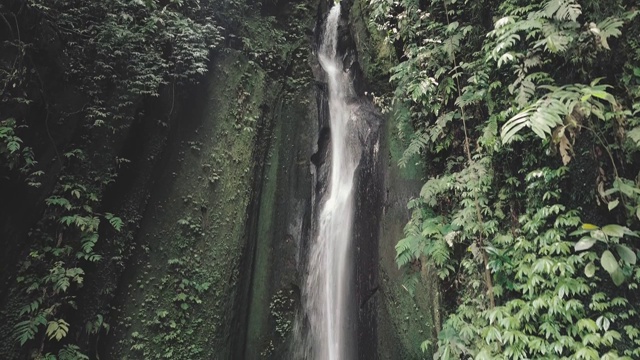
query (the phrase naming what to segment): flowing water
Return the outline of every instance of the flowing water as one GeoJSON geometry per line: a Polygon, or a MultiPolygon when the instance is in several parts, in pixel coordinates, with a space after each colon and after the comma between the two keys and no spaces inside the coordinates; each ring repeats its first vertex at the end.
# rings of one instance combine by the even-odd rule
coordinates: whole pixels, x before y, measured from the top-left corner
{"type": "Polygon", "coordinates": [[[308,273],[304,291],[305,295],[304,305],[309,324],[309,331],[305,353],[305,358],[317,360],[338,360],[349,357],[349,344],[351,337],[349,329],[353,327],[348,319],[356,316],[349,313],[349,303],[353,295],[353,255],[350,249],[354,212],[354,173],[361,155],[360,143],[354,140],[355,122],[351,116],[352,111],[347,101],[352,87],[348,73],[344,71],[341,57],[336,51],[338,36],[338,24],[340,16],[340,5],[336,3],[330,11],[326,23],[321,46],[318,52],[319,61],[327,76],[328,81],[331,141],[330,175],[327,193],[317,220],[317,236],[311,246],[308,273]]]}

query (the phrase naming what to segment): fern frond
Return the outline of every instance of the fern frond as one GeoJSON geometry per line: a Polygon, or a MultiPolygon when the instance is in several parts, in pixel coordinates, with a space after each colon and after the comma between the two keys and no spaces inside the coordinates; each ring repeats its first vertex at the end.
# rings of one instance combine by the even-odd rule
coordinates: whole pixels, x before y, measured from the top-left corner
{"type": "Polygon", "coordinates": [[[89,360],[89,357],[84,354],[80,352],[80,348],[75,345],[69,345],[67,344],[59,351],[58,356],[58,360],[89,360]]]}
{"type": "Polygon", "coordinates": [[[557,29],[547,29],[545,37],[533,43],[533,49],[539,48],[543,48],[547,51],[551,53],[560,53],[566,51],[569,47],[569,45],[573,39],[572,37],[567,35],[563,32],[557,29]]]}
{"type": "Polygon", "coordinates": [[[447,264],[450,258],[450,249],[444,240],[439,241],[432,241],[427,249],[425,249],[425,253],[432,259],[437,266],[442,267],[447,264]]]}
{"type": "Polygon", "coordinates": [[[552,0],[547,3],[545,7],[544,12],[545,17],[554,19],[559,20],[569,20],[575,22],[582,12],[581,7],[575,0],[552,0]]]}
{"type": "Polygon", "coordinates": [[[20,344],[22,346],[28,341],[34,339],[39,330],[39,326],[47,324],[46,320],[43,315],[39,315],[34,318],[29,320],[22,321],[16,324],[13,329],[13,333],[15,338],[20,344]]]}
{"type": "Polygon", "coordinates": [[[582,97],[584,102],[584,92],[587,91],[594,96],[594,92],[599,96],[605,96],[600,88],[588,87],[581,85],[574,85],[558,88],[554,86],[546,85],[542,85],[538,88],[549,90],[550,92],[508,120],[503,126],[501,132],[501,136],[504,144],[510,143],[518,132],[526,127],[530,128],[540,137],[544,139],[552,133],[552,129],[559,125],[563,124],[563,118],[572,113],[576,105],[580,103],[582,97]]]}
{"type": "Polygon", "coordinates": [[[409,145],[408,145],[398,163],[398,166],[402,168],[406,167],[409,161],[413,156],[418,155],[422,152],[429,142],[429,134],[423,131],[417,133],[411,140],[409,145]]]}
{"type": "Polygon", "coordinates": [[[521,106],[522,106],[528,103],[530,99],[534,96],[536,89],[535,84],[530,80],[525,78],[522,82],[518,90],[518,93],[516,97],[516,102],[521,106]]]}
{"type": "Polygon", "coordinates": [[[429,206],[436,206],[438,198],[441,194],[445,193],[449,190],[451,185],[453,185],[453,180],[452,176],[444,176],[430,179],[424,184],[420,192],[420,196],[425,202],[429,206]]]}
{"type": "Polygon", "coordinates": [[[613,37],[618,37],[623,33],[619,30],[624,24],[623,20],[613,17],[608,17],[602,21],[597,24],[591,23],[589,31],[595,35],[597,39],[599,39],[601,46],[609,51],[610,49],[608,42],[608,38],[613,37]]]}
{"type": "Polygon", "coordinates": [[[405,278],[402,285],[405,290],[412,296],[414,295],[416,288],[420,281],[419,273],[414,273],[409,276],[405,277],[405,278]]]}
{"type": "Polygon", "coordinates": [[[436,144],[441,137],[445,132],[446,127],[455,117],[457,113],[455,112],[447,112],[440,115],[436,120],[435,124],[428,129],[429,140],[432,144],[436,144]]]}
{"type": "Polygon", "coordinates": [[[395,246],[396,252],[396,262],[399,268],[400,268],[408,264],[417,258],[417,254],[421,252],[418,248],[420,243],[420,237],[416,236],[410,236],[400,240],[395,246]]]}

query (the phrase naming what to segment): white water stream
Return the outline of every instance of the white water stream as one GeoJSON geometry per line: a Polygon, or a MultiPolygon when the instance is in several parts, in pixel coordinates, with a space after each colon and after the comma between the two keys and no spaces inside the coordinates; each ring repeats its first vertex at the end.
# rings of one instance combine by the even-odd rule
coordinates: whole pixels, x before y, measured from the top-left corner
{"type": "Polygon", "coordinates": [[[317,236],[311,246],[307,279],[305,286],[305,308],[310,326],[304,358],[319,360],[341,360],[348,356],[348,344],[351,340],[349,319],[356,316],[348,313],[349,297],[353,296],[353,256],[350,250],[354,212],[354,173],[361,155],[360,143],[354,140],[353,130],[355,126],[351,117],[351,109],[346,100],[351,90],[351,85],[348,73],[344,71],[341,57],[336,54],[340,8],[339,2],[331,10],[327,18],[321,46],[318,55],[320,63],[328,77],[331,142],[330,176],[326,198],[317,221],[317,236]]]}

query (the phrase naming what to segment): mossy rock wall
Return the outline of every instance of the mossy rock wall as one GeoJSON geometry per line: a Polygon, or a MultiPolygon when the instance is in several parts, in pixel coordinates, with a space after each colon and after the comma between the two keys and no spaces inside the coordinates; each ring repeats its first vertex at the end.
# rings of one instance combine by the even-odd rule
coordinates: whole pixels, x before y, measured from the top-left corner
{"type": "MultiPolygon", "coordinates": [[[[432,358],[430,353],[421,351],[420,346],[422,342],[429,339],[434,340],[440,320],[440,296],[437,277],[430,273],[428,264],[425,268],[413,296],[409,294],[403,285],[405,278],[405,272],[398,269],[395,259],[395,245],[403,236],[403,230],[412,213],[407,208],[408,201],[418,195],[423,182],[424,169],[417,163],[421,161],[409,161],[406,167],[400,168],[398,164],[406,145],[399,134],[398,126],[391,113],[387,113],[382,133],[381,154],[384,178],[383,197],[383,206],[378,247],[379,254],[377,304],[377,356],[381,359],[421,359],[432,358]]],[[[395,49],[384,41],[383,35],[370,25],[367,3],[360,0],[354,0],[351,6],[349,22],[359,57],[359,62],[364,74],[367,93],[380,95],[390,91],[389,72],[395,61],[395,49]]]]}
{"type": "Polygon", "coordinates": [[[136,255],[119,287],[112,320],[114,331],[103,347],[103,358],[126,359],[169,357],[175,359],[235,359],[280,358],[290,343],[294,314],[300,295],[297,267],[299,244],[307,234],[309,225],[311,189],[310,160],[316,138],[317,121],[312,106],[312,78],[306,57],[293,56],[288,63],[277,66],[259,65],[250,53],[228,49],[215,53],[205,84],[194,98],[184,120],[192,125],[182,129],[174,146],[166,151],[163,168],[135,239],[136,255]]]}
{"type": "Polygon", "coordinates": [[[241,271],[240,264],[245,246],[245,231],[256,157],[255,149],[267,115],[263,106],[276,94],[267,91],[270,85],[263,70],[250,63],[239,52],[229,51],[215,57],[200,108],[192,115],[200,118],[194,122],[194,128],[183,133],[178,148],[170,152],[141,223],[136,241],[137,253],[134,264],[130,264],[116,301],[119,306],[112,325],[116,333],[107,357],[115,359],[136,358],[152,358],[160,355],[178,359],[229,357],[234,294],[241,271]]]}
{"type": "Polygon", "coordinates": [[[295,313],[300,304],[301,277],[298,271],[301,247],[308,241],[311,217],[311,195],[312,181],[310,161],[316,139],[317,119],[312,107],[314,103],[310,89],[283,99],[275,110],[274,129],[259,190],[261,195],[256,206],[257,227],[255,234],[255,252],[249,301],[246,344],[244,359],[266,358],[281,359],[288,354],[293,334],[295,313]]]}

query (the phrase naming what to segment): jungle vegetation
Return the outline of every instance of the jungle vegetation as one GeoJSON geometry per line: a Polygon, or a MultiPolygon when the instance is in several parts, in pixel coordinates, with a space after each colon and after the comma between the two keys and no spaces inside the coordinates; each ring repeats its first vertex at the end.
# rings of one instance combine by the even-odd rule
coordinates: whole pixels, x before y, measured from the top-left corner
{"type": "MultiPolygon", "coordinates": [[[[121,0],[111,1],[12,0],[0,2],[0,167],[2,234],[0,337],[1,358],[76,359],[97,358],[103,340],[113,332],[112,301],[125,268],[136,260],[133,254],[148,252],[148,247],[132,242],[140,223],[147,194],[141,190],[124,206],[113,206],[116,178],[130,172],[131,159],[121,155],[148,156],[139,163],[152,163],[160,158],[176,122],[187,120],[175,117],[180,105],[203,88],[195,85],[201,82],[215,54],[240,54],[246,59],[242,65],[262,69],[238,76],[243,84],[228,97],[237,106],[227,132],[245,134],[240,146],[256,137],[256,116],[244,107],[249,107],[250,74],[291,72],[291,58],[303,59],[305,31],[301,20],[290,26],[276,25],[277,6],[263,7],[261,2],[192,0],[121,0]],[[128,147],[133,142],[147,141],[153,149],[143,155],[128,147]],[[123,209],[124,213],[115,213],[111,208],[123,209]]],[[[145,327],[132,332],[125,349],[143,358],[202,358],[203,349],[185,324],[207,325],[194,309],[204,300],[222,297],[224,289],[212,289],[214,275],[224,284],[232,282],[220,274],[201,274],[190,261],[176,256],[162,264],[171,274],[157,280],[166,291],[175,291],[166,300],[152,294],[141,300],[154,317],[138,316],[145,327]],[[160,300],[167,310],[158,309],[160,300]]],[[[203,235],[205,220],[185,216],[173,225],[183,234],[175,242],[181,251],[203,235]]],[[[219,170],[209,164],[201,170],[210,173],[202,180],[210,189],[220,178],[219,170]]],[[[281,12],[299,20],[309,10],[303,3],[281,12]]],[[[184,198],[184,207],[195,207],[198,214],[207,207],[192,195],[184,198]]],[[[235,154],[224,153],[208,160],[222,163],[235,154]]],[[[194,153],[201,151],[202,143],[192,142],[186,145],[194,153]]],[[[137,169],[152,178],[153,165],[137,169]]],[[[250,189],[237,189],[238,194],[250,193],[250,189]]],[[[226,59],[239,59],[240,55],[229,55],[226,59]]],[[[228,220],[231,214],[216,214],[228,220]]]]}
{"type": "MultiPolygon", "coordinates": [[[[447,314],[432,336],[425,336],[422,350],[438,359],[632,359],[640,357],[639,270],[640,212],[640,23],[636,1],[516,0],[370,0],[365,8],[370,27],[384,36],[376,73],[388,76],[392,90],[374,99],[398,124],[397,134],[409,144],[399,165],[420,162],[426,169],[424,188],[408,205],[413,214],[397,247],[397,264],[408,272],[405,286],[411,293],[418,281],[437,281],[449,300],[445,305],[447,314]],[[438,279],[421,278],[432,267],[438,279]]],[[[290,33],[273,33],[273,18],[247,25],[247,15],[255,4],[240,1],[180,0],[116,0],[112,1],[10,0],[0,3],[0,177],[3,197],[21,193],[10,205],[39,203],[24,244],[1,239],[8,262],[1,265],[2,299],[10,298],[1,311],[9,326],[2,327],[0,353],[18,353],[41,359],[89,359],[101,336],[111,329],[100,306],[76,315],[78,295],[88,273],[100,262],[120,273],[131,250],[127,241],[135,231],[138,218],[111,213],[102,205],[109,187],[128,160],[118,156],[123,134],[134,125],[143,104],[162,95],[169,99],[157,125],[166,127],[181,96],[206,73],[212,50],[239,48],[270,71],[280,71],[295,48],[298,52],[303,29],[292,27],[290,33]]],[[[209,282],[186,284],[199,294],[209,289],[209,282]]],[[[164,311],[155,320],[171,327],[164,311]]],[[[311,10],[299,6],[291,11],[292,15],[311,10]]],[[[175,303],[188,306],[185,295],[175,303]]],[[[105,296],[112,296],[114,288],[105,288],[105,296]]]]}
{"type": "Polygon", "coordinates": [[[407,204],[413,215],[396,247],[398,266],[406,268],[408,275],[405,286],[411,292],[428,267],[433,267],[447,299],[447,315],[433,338],[425,339],[422,348],[438,359],[632,359],[640,357],[638,240],[640,185],[638,155],[640,141],[640,26],[636,2],[556,0],[540,1],[372,0],[369,9],[371,24],[386,35],[387,56],[394,64],[389,73],[393,91],[376,99],[399,122],[398,131],[409,143],[399,165],[415,161],[425,163],[428,177],[418,197],[407,204]]]}

